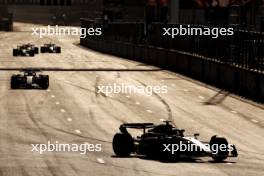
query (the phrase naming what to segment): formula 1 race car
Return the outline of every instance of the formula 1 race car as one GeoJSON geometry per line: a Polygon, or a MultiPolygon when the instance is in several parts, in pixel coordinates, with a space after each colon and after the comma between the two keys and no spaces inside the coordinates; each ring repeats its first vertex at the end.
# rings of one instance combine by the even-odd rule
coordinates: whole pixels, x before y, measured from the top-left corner
{"type": "Polygon", "coordinates": [[[41,47],[41,53],[61,53],[61,47],[57,46],[54,44],[50,44],[52,43],[48,44],[43,44],[45,45],[41,47]]]}
{"type": "Polygon", "coordinates": [[[49,76],[47,75],[38,74],[36,73],[41,71],[37,69],[25,69],[21,71],[24,73],[22,74],[20,74],[12,75],[11,80],[11,89],[16,89],[23,88],[27,89],[28,88],[32,88],[47,89],[49,86],[49,76]]]}
{"type": "Polygon", "coordinates": [[[174,127],[169,121],[165,121],[165,124],[155,125],[152,123],[134,123],[122,124],[119,129],[120,129],[120,133],[116,133],[113,139],[112,146],[115,154],[120,157],[127,157],[132,153],[143,156],[164,160],[178,160],[181,158],[187,158],[192,159],[194,158],[207,156],[212,157],[215,161],[220,162],[224,160],[228,157],[238,157],[237,151],[235,145],[228,144],[228,142],[225,137],[212,136],[210,142],[202,142],[197,139],[198,133],[191,137],[184,136],[184,130],[174,127]],[[144,133],[140,136],[133,138],[127,130],[128,128],[137,129],[142,129],[144,133]]]}
{"type": "Polygon", "coordinates": [[[37,46],[36,48],[33,44],[27,43],[29,44],[20,45],[22,46],[17,46],[17,48],[15,49],[13,49],[13,56],[28,56],[33,57],[34,55],[39,53],[39,50],[37,46]]]}

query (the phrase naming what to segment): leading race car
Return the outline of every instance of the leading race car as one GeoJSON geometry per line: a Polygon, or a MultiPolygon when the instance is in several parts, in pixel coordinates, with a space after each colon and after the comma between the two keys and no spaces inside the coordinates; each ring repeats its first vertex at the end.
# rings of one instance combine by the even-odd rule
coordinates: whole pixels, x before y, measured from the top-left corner
{"type": "Polygon", "coordinates": [[[17,48],[13,49],[13,56],[28,56],[33,57],[34,55],[39,53],[39,51],[38,47],[35,47],[35,45],[28,43],[29,44],[20,45],[22,46],[17,46],[17,48]]]}
{"type": "Polygon", "coordinates": [[[184,136],[184,130],[174,127],[169,121],[165,121],[165,124],[155,125],[152,123],[128,123],[120,125],[120,133],[116,133],[113,139],[112,145],[115,154],[120,157],[127,157],[133,153],[133,154],[150,157],[158,159],[173,160],[178,160],[181,158],[194,158],[208,156],[212,157],[215,161],[220,162],[230,157],[237,157],[237,151],[235,145],[228,144],[228,142],[225,137],[212,136],[209,142],[203,142],[199,141],[197,137],[200,134],[196,134],[190,137],[184,136]],[[127,130],[128,128],[137,129],[143,129],[143,135],[133,138],[127,130]]]}
{"type": "Polygon", "coordinates": [[[47,89],[49,86],[49,76],[47,75],[38,74],[36,73],[41,71],[37,69],[25,69],[21,71],[24,73],[22,74],[18,74],[12,75],[11,80],[11,89],[16,89],[23,88],[27,89],[28,88],[32,88],[47,89]]]}
{"type": "Polygon", "coordinates": [[[45,45],[41,47],[41,53],[61,53],[61,47],[54,45],[56,44],[49,43],[51,44],[43,44],[45,45]]]}

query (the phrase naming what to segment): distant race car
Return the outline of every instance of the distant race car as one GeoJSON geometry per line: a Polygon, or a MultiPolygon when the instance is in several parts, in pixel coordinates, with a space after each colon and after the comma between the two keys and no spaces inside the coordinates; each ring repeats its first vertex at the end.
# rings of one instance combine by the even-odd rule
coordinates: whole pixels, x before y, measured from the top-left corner
{"type": "Polygon", "coordinates": [[[49,76],[47,75],[38,74],[36,73],[41,71],[37,69],[25,69],[21,71],[24,73],[22,74],[20,74],[12,75],[11,80],[11,89],[16,89],[23,88],[27,89],[28,88],[32,88],[47,89],[49,86],[49,76]]]}
{"type": "Polygon", "coordinates": [[[13,56],[28,56],[33,57],[34,55],[39,53],[39,50],[37,46],[36,48],[33,44],[27,43],[29,44],[20,45],[22,46],[17,46],[17,48],[13,49],[13,56]]]}
{"type": "Polygon", "coordinates": [[[228,144],[228,141],[223,137],[212,136],[210,142],[202,142],[197,139],[198,133],[191,137],[184,136],[184,130],[176,128],[168,120],[164,124],[156,125],[152,123],[132,123],[122,124],[119,129],[120,129],[120,133],[116,133],[113,139],[112,145],[115,154],[120,157],[127,157],[132,153],[137,155],[150,157],[158,159],[168,159],[177,160],[181,158],[194,158],[207,156],[212,157],[215,161],[220,162],[224,160],[229,157],[238,157],[237,151],[235,145],[228,144]],[[133,138],[127,130],[128,128],[137,129],[143,129],[143,135],[133,138]]]}
{"type": "Polygon", "coordinates": [[[52,43],[48,44],[43,44],[45,45],[41,47],[41,53],[61,53],[61,47],[57,46],[54,44],[50,44],[52,43]]]}

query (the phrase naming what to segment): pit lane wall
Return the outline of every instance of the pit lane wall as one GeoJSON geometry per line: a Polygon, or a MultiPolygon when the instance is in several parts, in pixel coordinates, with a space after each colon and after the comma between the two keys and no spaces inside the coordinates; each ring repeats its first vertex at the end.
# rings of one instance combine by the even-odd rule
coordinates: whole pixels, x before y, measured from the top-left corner
{"type": "MultiPolygon", "coordinates": [[[[105,53],[153,65],[169,70],[182,74],[200,81],[217,87],[221,89],[226,90],[241,96],[247,98],[264,103],[264,76],[263,72],[255,69],[245,68],[236,64],[227,64],[230,62],[225,62],[218,60],[187,52],[169,48],[153,46],[150,40],[146,41],[143,35],[138,35],[144,33],[144,24],[139,25],[134,23],[129,23],[128,31],[126,31],[130,37],[125,37],[124,33],[117,24],[108,24],[104,26],[103,32],[103,36],[95,36],[80,39],[80,44],[94,50],[105,53]],[[110,29],[114,29],[108,25],[115,25],[116,32],[120,34],[115,36],[106,36],[110,29]]],[[[82,19],[82,27],[88,27],[92,26],[94,27],[98,25],[88,20],[82,19]]],[[[183,46],[187,43],[179,43],[183,46]]],[[[231,62],[235,62],[234,58],[231,62]]]]}

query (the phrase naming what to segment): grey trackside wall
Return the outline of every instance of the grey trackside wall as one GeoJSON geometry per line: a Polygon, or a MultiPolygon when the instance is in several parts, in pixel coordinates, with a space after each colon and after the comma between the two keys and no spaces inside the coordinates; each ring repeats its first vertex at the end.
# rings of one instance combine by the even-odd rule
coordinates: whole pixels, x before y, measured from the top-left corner
{"type": "Polygon", "coordinates": [[[81,45],[85,46],[94,50],[114,55],[149,64],[158,66],[162,68],[174,71],[206,83],[213,85],[222,89],[230,91],[243,97],[249,98],[255,100],[259,102],[264,102],[264,74],[260,72],[257,72],[226,64],[208,59],[203,57],[190,54],[171,49],[167,49],[151,46],[140,44],[133,44],[125,42],[104,40],[103,37],[95,39],[88,37],[80,40],[81,45]]]}

